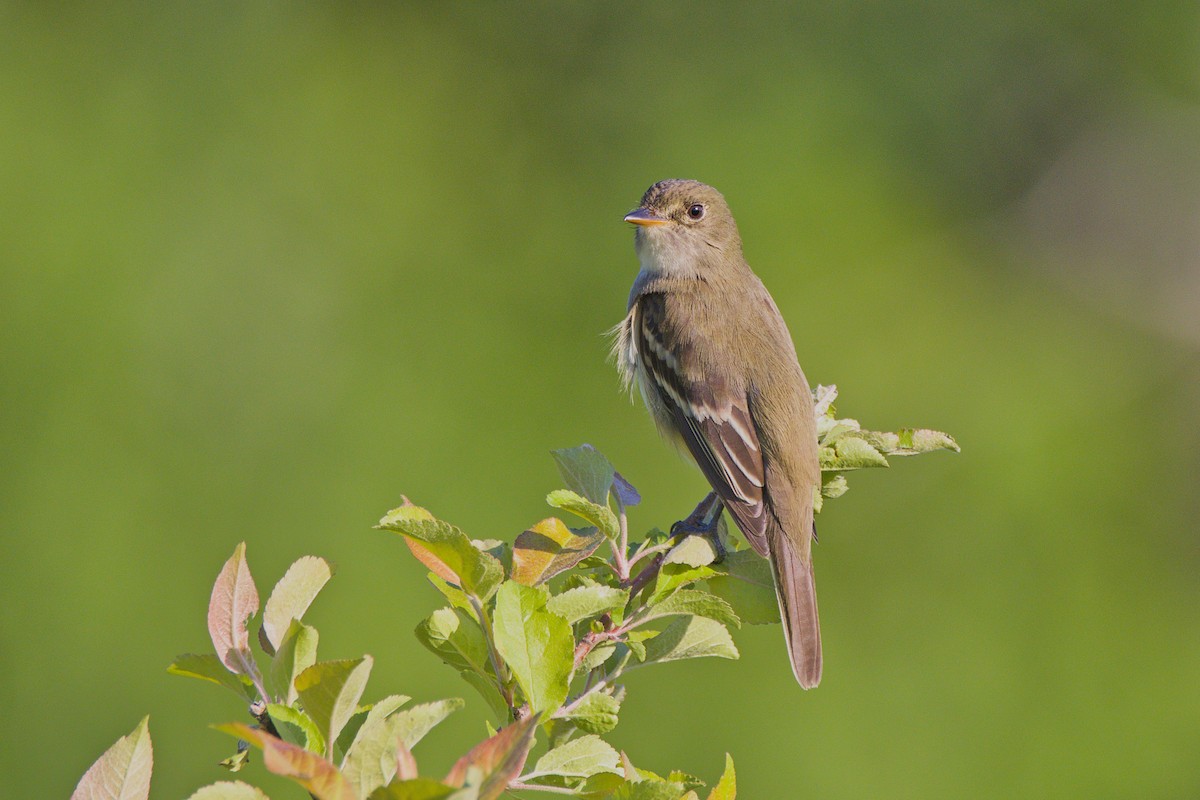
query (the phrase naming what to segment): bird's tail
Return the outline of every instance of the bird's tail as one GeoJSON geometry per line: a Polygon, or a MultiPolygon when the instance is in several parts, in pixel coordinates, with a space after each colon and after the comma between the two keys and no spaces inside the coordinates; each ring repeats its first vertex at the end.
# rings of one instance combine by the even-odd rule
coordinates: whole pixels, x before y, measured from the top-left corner
{"type": "Polygon", "coordinates": [[[786,643],[794,674],[801,687],[807,689],[817,687],[823,671],[818,612],[814,576],[811,558],[806,562],[801,560],[788,536],[777,527],[770,531],[769,544],[777,594],[786,643]]]}

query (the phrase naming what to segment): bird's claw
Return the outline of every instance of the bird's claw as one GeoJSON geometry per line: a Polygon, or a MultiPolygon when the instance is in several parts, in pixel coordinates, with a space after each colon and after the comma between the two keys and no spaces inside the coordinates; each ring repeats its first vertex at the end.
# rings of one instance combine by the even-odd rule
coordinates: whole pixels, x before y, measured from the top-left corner
{"type": "Polygon", "coordinates": [[[726,558],[727,550],[720,534],[720,522],[724,507],[716,493],[711,493],[700,502],[688,517],[673,524],[670,531],[671,538],[681,541],[688,535],[698,535],[707,538],[712,545],[716,555],[714,563],[720,563],[726,558]]]}

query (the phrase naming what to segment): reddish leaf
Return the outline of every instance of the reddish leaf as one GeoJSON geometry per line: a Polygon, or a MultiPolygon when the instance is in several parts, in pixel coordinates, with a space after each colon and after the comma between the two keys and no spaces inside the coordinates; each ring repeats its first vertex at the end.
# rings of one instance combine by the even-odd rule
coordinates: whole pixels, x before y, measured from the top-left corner
{"type": "Polygon", "coordinates": [[[228,723],[213,727],[260,747],[263,751],[263,763],[270,772],[292,779],[319,800],[358,800],[350,783],[332,763],[317,754],[272,736],[261,730],[241,723],[228,723]]]}
{"type": "Polygon", "coordinates": [[[461,579],[443,562],[432,553],[421,543],[407,536],[403,540],[414,556],[433,573],[444,580],[457,585],[461,579]]]}
{"type": "Polygon", "coordinates": [[[532,586],[545,582],[554,576],[573,567],[594,552],[604,540],[604,536],[594,527],[577,530],[569,529],[560,519],[552,517],[541,521],[519,535],[514,542],[512,570],[512,578],[519,583],[532,586]]]}
{"type": "Polygon", "coordinates": [[[230,559],[224,565],[214,585],[210,601],[208,616],[209,631],[218,656],[224,665],[233,673],[250,676],[258,684],[258,671],[249,648],[249,635],[246,622],[259,611],[259,597],[245,558],[245,542],[238,545],[230,559]]]}
{"type": "Polygon", "coordinates": [[[153,761],[153,750],[148,728],[148,718],[143,718],[135,730],[115,743],[87,770],[71,796],[71,800],[144,800],[148,797],[153,761]]]}
{"type": "Polygon", "coordinates": [[[402,781],[414,779],[418,777],[418,767],[412,752],[405,746],[402,739],[397,739],[397,768],[395,778],[402,781]]]}
{"type": "Polygon", "coordinates": [[[478,796],[479,800],[496,800],[503,794],[509,783],[520,774],[532,745],[535,728],[540,715],[535,714],[508,726],[495,735],[476,746],[453,765],[444,782],[448,785],[462,787],[467,779],[468,771],[473,768],[482,773],[478,796]]]}

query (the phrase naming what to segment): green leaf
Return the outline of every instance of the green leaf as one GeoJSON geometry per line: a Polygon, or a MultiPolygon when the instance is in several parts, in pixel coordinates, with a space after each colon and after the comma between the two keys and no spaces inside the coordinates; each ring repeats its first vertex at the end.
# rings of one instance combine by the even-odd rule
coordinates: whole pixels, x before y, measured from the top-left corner
{"type": "Polygon", "coordinates": [[[710,793],[707,800],[736,800],[736,776],[732,757],[727,752],[725,770],[720,780],[710,793]]]}
{"type": "Polygon", "coordinates": [[[474,613],[469,599],[464,591],[456,585],[447,581],[433,571],[426,575],[430,583],[450,602],[453,607],[474,613]]]}
{"type": "Polygon", "coordinates": [[[148,727],[148,717],[144,717],[131,733],[119,739],[94,762],[81,778],[71,796],[71,800],[145,800],[149,795],[150,780],[153,767],[153,749],[148,727]]]}
{"type": "Polygon", "coordinates": [[[389,716],[412,699],[408,695],[396,694],[386,697],[372,704],[360,705],[340,733],[336,743],[342,755],[349,753],[354,742],[358,737],[364,724],[370,719],[382,719],[389,716]]]}
{"type": "Polygon", "coordinates": [[[391,781],[397,772],[399,750],[398,743],[406,729],[411,733],[411,722],[400,717],[395,711],[409,699],[402,695],[395,695],[377,704],[369,711],[353,741],[347,749],[340,769],[353,786],[358,796],[363,796],[391,781]]]}
{"type": "Polygon", "coordinates": [[[316,629],[306,624],[294,619],[288,628],[271,662],[267,677],[267,687],[270,694],[282,703],[290,705],[296,701],[298,693],[295,687],[295,677],[316,663],[319,635],[316,629]]]}
{"type": "Polygon", "coordinates": [[[546,606],[547,610],[562,617],[572,624],[597,615],[624,607],[628,601],[629,590],[592,583],[567,590],[556,595],[551,596],[546,606]]]}
{"type": "Polygon", "coordinates": [[[245,675],[258,682],[258,670],[249,647],[248,620],[259,611],[259,597],[245,557],[246,544],[242,542],[237,545],[233,554],[223,567],[213,587],[208,612],[208,627],[215,650],[222,663],[232,672],[245,675]]]}
{"type": "Polygon", "coordinates": [[[256,787],[239,781],[235,782],[223,781],[203,787],[189,796],[188,800],[269,800],[266,794],[256,787]]]}
{"type": "Polygon", "coordinates": [[[888,455],[906,456],[941,450],[960,452],[960,447],[950,434],[927,429],[906,428],[894,433],[863,431],[862,436],[866,441],[888,455]]]}
{"type": "Polygon", "coordinates": [[[669,550],[663,562],[664,565],[679,564],[695,568],[709,565],[717,561],[718,555],[711,539],[705,536],[695,535],[689,535],[669,550]]]}
{"type": "Polygon", "coordinates": [[[485,540],[472,539],[472,544],[481,551],[495,558],[501,563],[503,572],[507,575],[511,572],[512,556],[512,545],[508,542],[495,539],[483,539],[485,540]]]}
{"type": "Polygon", "coordinates": [[[459,698],[450,698],[422,704],[395,713],[389,720],[394,726],[393,732],[403,743],[405,747],[411,750],[426,734],[453,712],[461,709],[465,702],[459,698]]]}
{"type": "Polygon", "coordinates": [[[631,630],[625,634],[624,646],[629,649],[639,662],[644,662],[646,659],[646,647],[644,643],[650,639],[658,635],[660,631],[651,629],[645,629],[641,630],[631,630]]]}
{"type": "Polygon", "coordinates": [[[506,581],[498,590],[493,620],[496,647],[502,657],[509,665],[533,712],[551,712],[558,708],[566,697],[574,663],[574,642],[569,624],[561,617],[546,610],[547,591],[524,586],[514,581],[506,581]]]}
{"type": "Polygon", "coordinates": [[[268,652],[271,656],[280,645],[293,620],[301,619],[316,596],[333,574],[333,568],[324,558],[305,556],[293,563],[274,588],[264,607],[262,629],[271,646],[268,652]]]}
{"type": "Polygon", "coordinates": [[[493,678],[484,675],[474,671],[462,670],[458,674],[479,693],[488,704],[498,720],[506,720],[510,718],[510,711],[493,678]]]}
{"type": "Polygon", "coordinates": [[[648,607],[631,627],[637,627],[650,621],[664,617],[678,615],[694,615],[708,618],[733,627],[740,627],[741,621],[727,601],[711,593],[692,589],[680,589],[660,602],[648,607]]]}
{"type": "Polygon", "coordinates": [[[247,677],[231,673],[215,654],[180,654],[167,669],[168,673],[181,676],[196,678],[214,683],[229,689],[245,700],[255,700],[255,691],[252,683],[247,677]]]}
{"type": "Polygon", "coordinates": [[[679,800],[686,790],[683,784],[660,780],[656,781],[646,780],[638,782],[627,782],[622,785],[610,796],[615,800],[679,800]]]}
{"type": "Polygon", "coordinates": [[[454,787],[450,787],[440,782],[427,778],[416,778],[411,780],[395,781],[384,787],[377,789],[369,795],[369,800],[447,800],[459,792],[454,787]]]}
{"type": "Polygon", "coordinates": [[[248,746],[243,742],[239,742],[239,746],[235,754],[218,762],[218,765],[230,772],[236,773],[242,770],[249,761],[249,751],[248,746]]]}
{"type": "Polygon", "coordinates": [[[287,777],[299,784],[318,800],[358,800],[349,782],[331,762],[317,754],[272,736],[258,728],[253,728],[243,723],[225,723],[214,728],[251,743],[263,749],[263,765],[273,773],[287,777]]]}
{"type": "Polygon", "coordinates": [[[504,571],[501,561],[475,547],[460,529],[441,520],[422,518],[430,512],[410,505],[391,510],[376,527],[403,534],[416,554],[423,550],[448,571],[448,575],[435,568],[435,564],[423,559],[424,563],[444,578],[456,582],[467,592],[487,601],[503,579],[504,571]]]}
{"type": "Polygon", "coordinates": [[[581,666],[581,671],[585,673],[590,671],[600,666],[613,656],[617,648],[615,644],[611,642],[605,642],[594,647],[585,658],[581,666]]]}
{"type": "Polygon", "coordinates": [[[597,773],[587,779],[575,789],[577,795],[588,800],[607,800],[615,796],[616,792],[632,784],[622,776],[610,773],[597,773]]]}
{"type": "Polygon", "coordinates": [[[584,444],[578,447],[550,451],[568,489],[597,504],[606,505],[608,501],[608,494],[613,485],[615,469],[606,457],[590,445],[584,444]]]}
{"type": "Polygon", "coordinates": [[[596,503],[572,491],[566,490],[556,490],[547,495],[546,501],[550,506],[568,511],[585,520],[595,526],[607,537],[614,540],[619,536],[620,529],[618,519],[611,509],[606,505],[596,503]]]}
{"type": "Polygon", "coordinates": [[[296,677],[295,685],[306,711],[317,725],[327,744],[326,755],[331,755],[332,745],[349,719],[355,712],[373,665],[373,659],[368,655],[358,659],[320,662],[303,671],[296,677]]]}
{"type": "Polygon", "coordinates": [[[779,610],[770,563],[750,549],[730,553],[716,569],[722,573],[709,578],[706,583],[713,594],[725,599],[737,612],[742,621],[748,624],[767,624],[779,622],[779,610]]]}
{"type": "Polygon", "coordinates": [[[678,770],[673,770],[667,777],[666,781],[681,784],[686,788],[690,790],[705,785],[704,781],[695,776],[683,772],[678,770]]]}
{"type": "Polygon", "coordinates": [[[527,780],[549,776],[560,776],[570,778],[586,778],[601,772],[619,773],[620,755],[614,748],[595,735],[586,735],[562,745],[546,753],[539,759],[532,772],[525,776],[527,780]]]}
{"type": "Polygon", "coordinates": [[[573,723],[581,730],[586,733],[599,734],[607,733],[617,726],[620,703],[618,699],[610,694],[598,691],[593,691],[585,696],[579,704],[568,714],[563,718],[573,723]]]}
{"type": "Polygon", "coordinates": [[[732,659],[738,658],[738,652],[726,627],[717,621],[699,616],[686,616],[678,619],[670,624],[657,636],[647,642],[645,661],[650,662],[661,662],[709,656],[732,659]]]}
{"type": "Polygon", "coordinates": [[[446,663],[460,670],[472,670],[486,674],[490,669],[489,649],[485,635],[473,617],[461,609],[441,608],[417,626],[416,633],[417,639],[446,663]]]}
{"type": "Polygon", "coordinates": [[[595,527],[575,530],[569,529],[560,519],[552,517],[541,521],[519,535],[514,543],[511,579],[528,586],[538,585],[573,567],[593,553],[605,539],[595,527]]]}
{"type": "Polygon", "coordinates": [[[832,499],[839,497],[848,490],[848,483],[844,474],[834,474],[827,477],[823,475],[823,478],[820,493],[824,497],[832,499]]]}
{"type": "Polygon", "coordinates": [[[682,587],[711,577],[718,573],[713,566],[705,565],[694,567],[681,563],[664,564],[660,569],[653,584],[653,588],[648,603],[653,604],[661,601],[682,587]]]}
{"type": "Polygon", "coordinates": [[[849,470],[873,467],[887,467],[888,463],[884,455],[874,448],[868,442],[856,435],[845,435],[833,442],[832,446],[824,446],[819,449],[819,459],[822,470],[849,470]]]}
{"type": "Polygon", "coordinates": [[[462,787],[468,784],[476,788],[479,800],[498,800],[505,791],[509,783],[520,774],[534,740],[534,732],[540,715],[534,714],[509,725],[473,748],[453,765],[445,780],[446,785],[462,787]]]}
{"type": "Polygon", "coordinates": [[[325,752],[326,744],[322,733],[314,721],[304,712],[296,708],[271,702],[267,707],[267,712],[276,724],[276,728],[284,740],[314,752],[321,753],[325,752]]]}

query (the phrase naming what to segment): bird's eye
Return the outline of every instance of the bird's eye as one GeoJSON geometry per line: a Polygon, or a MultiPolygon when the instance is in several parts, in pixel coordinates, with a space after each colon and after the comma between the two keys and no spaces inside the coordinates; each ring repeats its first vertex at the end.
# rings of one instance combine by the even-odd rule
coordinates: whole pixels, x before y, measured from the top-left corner
{"type": "Polygon", "coordinates": [[[701,204],[697,203],[690,206],[687,211],[688,217],[692,220],[698,220],[702,219],[705,213],[705,207],[701,204]]]}

